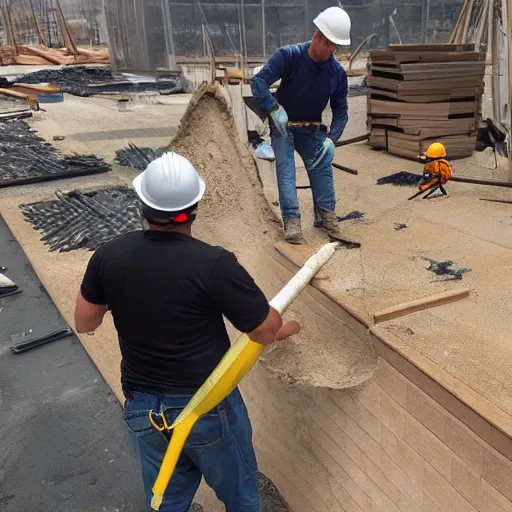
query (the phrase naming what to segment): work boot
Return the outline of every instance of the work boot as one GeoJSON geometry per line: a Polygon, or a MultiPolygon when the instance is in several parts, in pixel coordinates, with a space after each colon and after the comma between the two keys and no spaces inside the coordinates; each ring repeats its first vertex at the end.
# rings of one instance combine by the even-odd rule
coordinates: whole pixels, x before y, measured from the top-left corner
{"type": "Polygon", "coordinates": [[[319,213],[320,215],[320,220],[315,220],[314,226],[323,230],[332,240],[340,242],[350,248],[357,248],[361,246],[360,243],[344,236],[340,231],[338,218],[335,212],[320,209],[319,213]]]}
{"type": "Polygon", "coordinates": [[[289,219],[284,219],[284,240],[289,243],[294,244],[300,244],[302,240],[302,234],[301,229],[300,218],[293,218],[289,219]]]}

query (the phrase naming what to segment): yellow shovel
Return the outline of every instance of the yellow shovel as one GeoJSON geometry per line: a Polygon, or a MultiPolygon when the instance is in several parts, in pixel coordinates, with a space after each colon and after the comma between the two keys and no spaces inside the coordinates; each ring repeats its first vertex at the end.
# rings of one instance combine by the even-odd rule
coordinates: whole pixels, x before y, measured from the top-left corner
{"type": "MultiPolygon", "coordinates": [[[[243,334],[236,341],[228,351],[216,368],[169,428],[173,433],[153,489],[152,508],[158,512],[161,505],[165,491],[170,481],[179,457],[192,428],[200,417],[215,408],[224,398],[230,394],[255,363],[265,347],[260,344],[250,340],[247,335],[243,334]]],[[[281,291],[271,300],[270,305],[282,314],[302,291],[325,263],[332,257],[339,243],[335,242],[324,245],[317,253],[313,255],[281,291]]]]}

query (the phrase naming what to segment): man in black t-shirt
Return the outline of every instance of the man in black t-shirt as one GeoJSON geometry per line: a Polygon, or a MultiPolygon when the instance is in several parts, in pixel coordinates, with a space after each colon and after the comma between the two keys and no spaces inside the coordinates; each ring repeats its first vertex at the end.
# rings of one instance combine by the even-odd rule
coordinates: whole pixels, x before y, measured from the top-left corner
{"type": "MultiPolygon", "coordinates": [[[[111,311],[118,334],[122,357],[121,368],[122,387],[126,400],[124,410],[128,430],[134,439],[140,459],[147,502],[151,499],[153,486],[168,444],[164,436],[153,428],[149,421],[149,410],[162,412],[170,425],[218,364],[230,345],[223,316],[253,340],[266,345],[298,332],[299,326],[294,322],[283,324],[280,314],[272,308],[252,278],[231,253],[219,247],[212,246],[192,237],[191,227],[197,213],[197,206],[205,191],[205,185],[189,161],[174,153],[167,153],[151,163],[145,171],[134,180],[134,187],[141,201],[141,211],[149,229],[124,235],[101,246],[90,259],[76,302],[75,321],[77,332],[90,332],[99,327],[107,310],[111,311]]],[[[187,512],[203,476],[226,507],[227,512],[260,512],[260,500],[256,476],[257,464],[252,442],[251,424],[240,391],[236,388],[220,405],[200,419],[190,434],[160,508],[161,512],[187,512]]]]}

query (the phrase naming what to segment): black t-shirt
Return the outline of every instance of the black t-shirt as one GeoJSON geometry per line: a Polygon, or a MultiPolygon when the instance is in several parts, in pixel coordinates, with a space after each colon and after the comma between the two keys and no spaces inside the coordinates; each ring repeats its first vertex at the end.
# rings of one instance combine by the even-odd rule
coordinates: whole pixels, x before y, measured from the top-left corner
{"type": "Polygon", "coordinates": [[[121,374],[124,392],[139,391],[154,393],[193,393],[200,387],[216,366],[230,346],[223,315],[241,332],[251,332],[264,321],[269,311],[268,301],[249,274],[237,261],[233,254],[219,247],[211,246],[199,240],[177,233],[157,231],[140,231],[127,234],[105,244],[96,250],[89,262],[81,287],[81,293],[88,302],[99,305],[109,305],[118,332],[122,357],[121,374]]]}

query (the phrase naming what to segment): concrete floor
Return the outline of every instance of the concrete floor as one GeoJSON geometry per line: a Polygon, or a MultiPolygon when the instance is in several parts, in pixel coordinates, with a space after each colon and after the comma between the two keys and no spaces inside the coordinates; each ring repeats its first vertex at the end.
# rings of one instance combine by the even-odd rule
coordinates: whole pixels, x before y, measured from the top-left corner
{"type": "Polygon", "coordinates": [[[0,265],[9,269],[4,273],[24,290],[21,294],[0,299],[0,448],[0,511],[5,512],[19,512],[23,510],[62,512],[140,512],[144,506],[137,463],[131,453],[119,403],[75,336],[70,337],[19,355],[14,355],[9,349],[11,335],[33,329],[34,333],[45,334],[67,325],[40,282],[23,252],[4,222],[0,218],[0,265]]]}
{"type": "Polygon", "coordinates": [[[78,151],[91,152],[110,161],[114,160],[116,150],[127,146],[130,141],[138,146],[163,147],[169,143],[188,105],[190,95],[176,95],[164,97],[141,95],[136,102],[130,103],[126,112],[119,112],[116,100],[99,97],[83,98],[65,94],[65,101],[61,103],[44,105],[46,112],[34,118],[33,127],[50,141],[56,135],[62,135],[66,137],[64,141],[52,143],[64,152],[78,151]]]}

